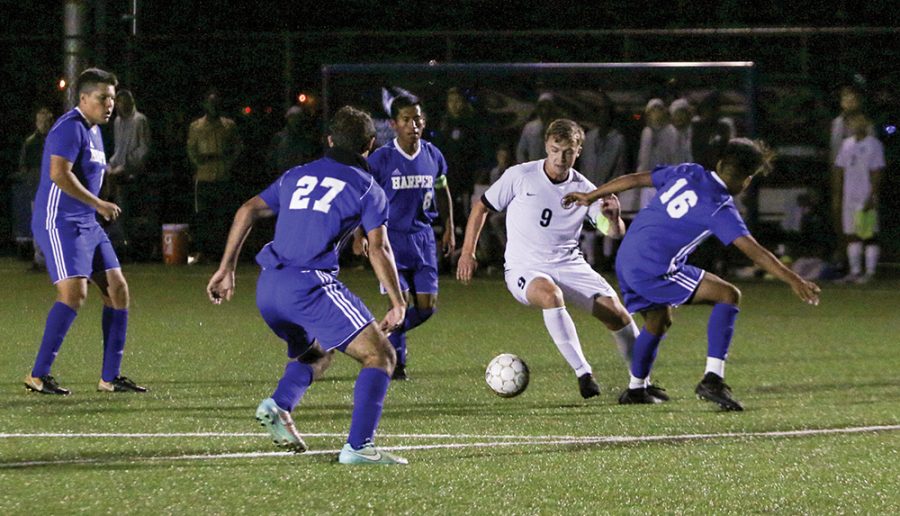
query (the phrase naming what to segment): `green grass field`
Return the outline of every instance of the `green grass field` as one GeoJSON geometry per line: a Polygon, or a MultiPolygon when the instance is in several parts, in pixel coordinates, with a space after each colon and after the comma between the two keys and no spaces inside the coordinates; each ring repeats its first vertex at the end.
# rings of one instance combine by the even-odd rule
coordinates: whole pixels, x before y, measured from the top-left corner
{"type": "MultiPolygon", "coordinates": [[[[597,321],[572,310],[585,351],[604,390],[599,399],[581,400],[574,377],[547,336],[539,313],[517,305],[498,278],[481,278],[467,288],[444,276],[438,315],[410,335],[409,382],[391,385],[377,441],[411,460],[407,467],[345,467],[334,462],[348,428],[356,363],[341,355],[324,379],[314,385],[293,415],[312,449],[305,456],[280,453],[253,419],[256,404],[270,394],[285,364],[284,347],[267,329],[255,309],[255,267],[239,269],[237,298],[218,308],[207,302],[203,291],[212,267],[125,266],[133,299],[123,372],[153,389],[147,395],[95,393],[101,362],[100,301],[92,290],[57,359],[53,374],[74,393],[66,399],[27,393],[20,381],[30,369],[54,295],[45,274],[25,273],[23,263],[0,259],[4,282],[0,317],[0,514],[53,513],[159,513],[440,514],[729,513],[900,514],[900,316],[900,281],[891,279],[863,287],[825,286],[820,307],[809,307],[796,300],[785,286],[767,281],[738,283],[745,295],[728,367],[728,380],[747,411],[726,414],[695,398],[692,390],[704,370],[707,307],[678,309],[674,327],[662,347],[653,377],[674,399],[658,406],[618,406],[614,400],[627,383],[627,374],[610,337],[597,321]],[[484,365],[501,351],[521,355],[531,368],[531,383],[524,395],[508,400],[493,395],[483,381],[484,365]]],[[[341,278],[381,316],[384,306],[370,272],[347,270],[341,278]]]]}

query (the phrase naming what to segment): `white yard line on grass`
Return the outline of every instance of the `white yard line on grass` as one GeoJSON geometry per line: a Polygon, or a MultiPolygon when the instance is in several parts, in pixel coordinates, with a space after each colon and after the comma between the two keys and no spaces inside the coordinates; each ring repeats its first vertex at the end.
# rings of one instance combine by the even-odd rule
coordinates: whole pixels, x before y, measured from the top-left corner
{"type": "MultiPolygon", "coordinates": [[[[585,445],[602,444],[704,440],[731,438],[744,439],[748,438],[799,437],[820,435],[883,432],[900,430],[900,425],[881,425],[873,426],[758,432],[730,432],[714,434],[696,434],[641,436],[597,436],[571,437],[559,439],[542,436],[517,436],[517,441],[450,443],[396,446],[386,446],[382,449],[394,451],[409,451],[443,449],[465,449],[522,446],[528,445],[535,446],[585,445]]],[[[248,452],[244,453],[200,454],[169,456],[119,458],[121,457],[52,460],[0,463],[0,469],[82,464],[175,461],[238,459],[247,459],[273,457],[286,457],[296,455],[290,452],[248,452]]],[[[308,451],[302,455],[335,455],[339,453],[339,449],[308,451]]],[[[257,436],[266,434],[228,434],[206,433],[202,435],[188,434],[192,436],[221,436],[244,435],[257,436]]],[[[419,437],[429,434],[395,434],[379,436],[384,437],[414,436],[419,437]]],[[[31,437],[39,436],[43,434],[0,434],[4,436],[31,437]]],[[[120,434],[93,434],[93,436],[104,435],[122,435],[120,434]]],[[[74,434],[56,434],[68,437],[74,434]]],[[[171,434],[145,434],[157,436],[171,434]]],[[[326,434],[332,436],[338,434],[326,434]]]]}

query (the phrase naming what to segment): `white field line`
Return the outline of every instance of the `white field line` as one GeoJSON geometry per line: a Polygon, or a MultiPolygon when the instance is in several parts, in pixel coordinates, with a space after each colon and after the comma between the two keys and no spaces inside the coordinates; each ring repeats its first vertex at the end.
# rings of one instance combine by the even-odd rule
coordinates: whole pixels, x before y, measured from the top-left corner
{"type": "MultiPolygon", "coordinates": [[[[443,449],[463,449],[520,446],[544,446],[609,444],[645,442],[671,442],[733,438],[741,439],[752,438],[802,437],[807,436],[879,432],[900,430],[900,425],[881,425],[873,426],[762,432],[730,432],[714,434],[694,434],[643,436],[590,436],[559,439],[548,439],[541,436],[518,436],[518,438],[530,440],[412,445],[400,446],[384,446],[383,449],[393,451],[409,451],[443,449]]],[[[44,466],[109,463],[243,459],[274,457],[287,457],[297,455],[291,452],[247,452],[243,453],[197,454],[170,456],[118,458],[70,459],[59,460],[0,463],[0,469],[5,469],[44,466]]],[[[339,449],[308,451],[302,455],[335,455],[339,453],[339,449]]],[[[391,437],[391,435],[384,435],[380,437],[391,437]]]]}
{"type": "MultiPolygon", "coordinates": [[[[181,432],[179,433],[0,433],[0,439],[17,438],[169,438],[192,437],[268,437],[269,433],[261,432],[246,433],[238,432],[233,433],[225,432],[181,432]]],[[[386,434],[379,433],[378,438],[444,439],[456,439],[531,440],[539,439],[544,440],[550,439],[555,440],[582,439],[590,436],[556,435],[538,436],[524,435],[447,434],[408,434],[404,433],[386,434]]],[[[345,437],[347,433],[301,433],[303,437],[345,437]]]]}

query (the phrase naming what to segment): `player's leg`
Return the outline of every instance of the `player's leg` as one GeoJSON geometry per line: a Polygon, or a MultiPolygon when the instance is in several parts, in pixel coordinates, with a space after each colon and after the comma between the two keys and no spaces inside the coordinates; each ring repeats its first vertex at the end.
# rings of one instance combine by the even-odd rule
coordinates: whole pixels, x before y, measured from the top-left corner
{"type": "Polygon", "coordinates": [[[729,386],[724,383],[725,365],[733,336],[735,323],[739,312],[741,293],[735,286],[713,274],[705,273],[690,304],[712,304],[713,308],[709,318],[707,331],[708,335],[708,347],[706,367],[704,377],[695,390],[701,398],[717,403],[725,410],[743,410],[742,405],[733,398],[729,386]]]}
{"type": "Polygon", "coordinates": [[[847,199],[846,195],[842,202],[841,211],[841,222],[843,231],[849,270],[847,275],[838,281],[846,283],[854,282],[863,275],[863,265],[864,245],[862,240],[856,233],[856,225],[857,203],[852,199],[847,199]]]}
{"type": "Polygon", "coordinates": [[[863,275],[858,278],[857,283],[864,284],[874,279],[881,250],[877,238],[873,238],[863,241],[864,247],[865,271],[863,275]]]}
{"type": "Polygon", "coordinates": [[[593,376],[591,367],[584,355],[574,323],[566,307],[563,291],[550,276],[542,272],[509,270],[506,275],[507,287],[517,300],[526,305],[534,306],[541,309],[546,329],[560,353],[574,372],[578,380],[580,394],[585,399],[599,395],[600,388],[593,376]]]}
{"type": "Polygon", "coordinates": [[[48,274],[57,291],[57,297],[47,316],[42,341],[31,372],[25,378],[25,385],[29,390],[50,394],[68,395],[70,391],[59,386],[54,378],[50,373],[52,365],[68,332],[87,296],[87,277],[90,272],[90,257],[87,253],[76,229],[65,225],[48,230],[41,225],[32,224],[32,228],[35,239],[45,254],[48,274]]]}
{"type": "Polygon", "coordinates": [[[629,387],[619,396],[619,404],[652,404],[667,400],[664,390],[653,387],[650,383],[650,374],[658,352],[659,346],[672,322],[672,307],[668,305],[651,307],[641,312],[644,319],[644,325],[634,342],[630,367],[629,387]]]}
{"type": "Polygon", "coordinates": [[[396,361],[396,354],[392,345],[376,326],[370,323],[358,334],[352,340],[344,352],[359,362],[362,367],[354,387],[354,403],[350,430],[347,441],[339,456],[339,462],[343,464],[407,464],[405,459],[375,448],[373,440],[382,413],[384,401],[396,361]]]}

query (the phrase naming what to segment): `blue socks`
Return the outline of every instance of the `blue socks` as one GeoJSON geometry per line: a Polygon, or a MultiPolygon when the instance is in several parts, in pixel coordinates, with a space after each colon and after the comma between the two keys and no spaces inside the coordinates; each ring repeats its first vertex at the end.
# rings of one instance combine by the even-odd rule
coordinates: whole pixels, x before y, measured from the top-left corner
{"type": "Polygon", "coordinates": [[[277,406],[283,410],[290,412],[295,408],[308,388],[311,384],[313,380],[313,370],[310,365],[293,360],[286,365],[284,374],[280,380],[277,387],[272,396],[277,406]]]}
{"type": "Polygon", "coordinates": [[[381,416],[384,401],[390,381],[389,375],[383,370],[376,368],[363,368],[360,372],[354,387],[354,404],[349,435],[347,441],[354,449],[358,449],[368,442],[372,441],[381,416]]]}
{"type": "Polygon", "coordinates": [[[104,340],[104,347],[102,371],[101,379],[109,383],[119,376],[127,332],[128,314],[128,309],[119,310],[104,305],[102,319],[102,324],[104,340]]]}
{"type": "Polygon", "coordinates": [[[407,309],[402,327],[394,331],[388,338],[395,350],[397,355],[397,364],[406,364],[406,337],[405,333],[419,326],[429,319],[436,311],[436,308],[419,308],[412,306],[407,309]]]}
{"type": "Polygon", "coordinates": [[[718,303],[714,306],[709,318],[707,331],[708,335],[708,351],[707,356],[722,360],[726,359],[734,331],[734,327],[737,316],[740,310],[736,305],[718,303]]]}
{"type": "Polygon", "coordinates": [[[656,336],[649,332],[645,327],[642,328],[634,343],[630,370],[632,375],[637,378],[643,379],[648,377],[656,357],[659,345],[663,337],[656,336]]]}
{"type": "Polygon", "coordinates": [[[36,378],[49,374],[53,363],[58,353],[64,339],[70,327],[77,315],[76,311],[64,303],[56,302],[49,311],[42,340],[31,375],[36,378]]]}

